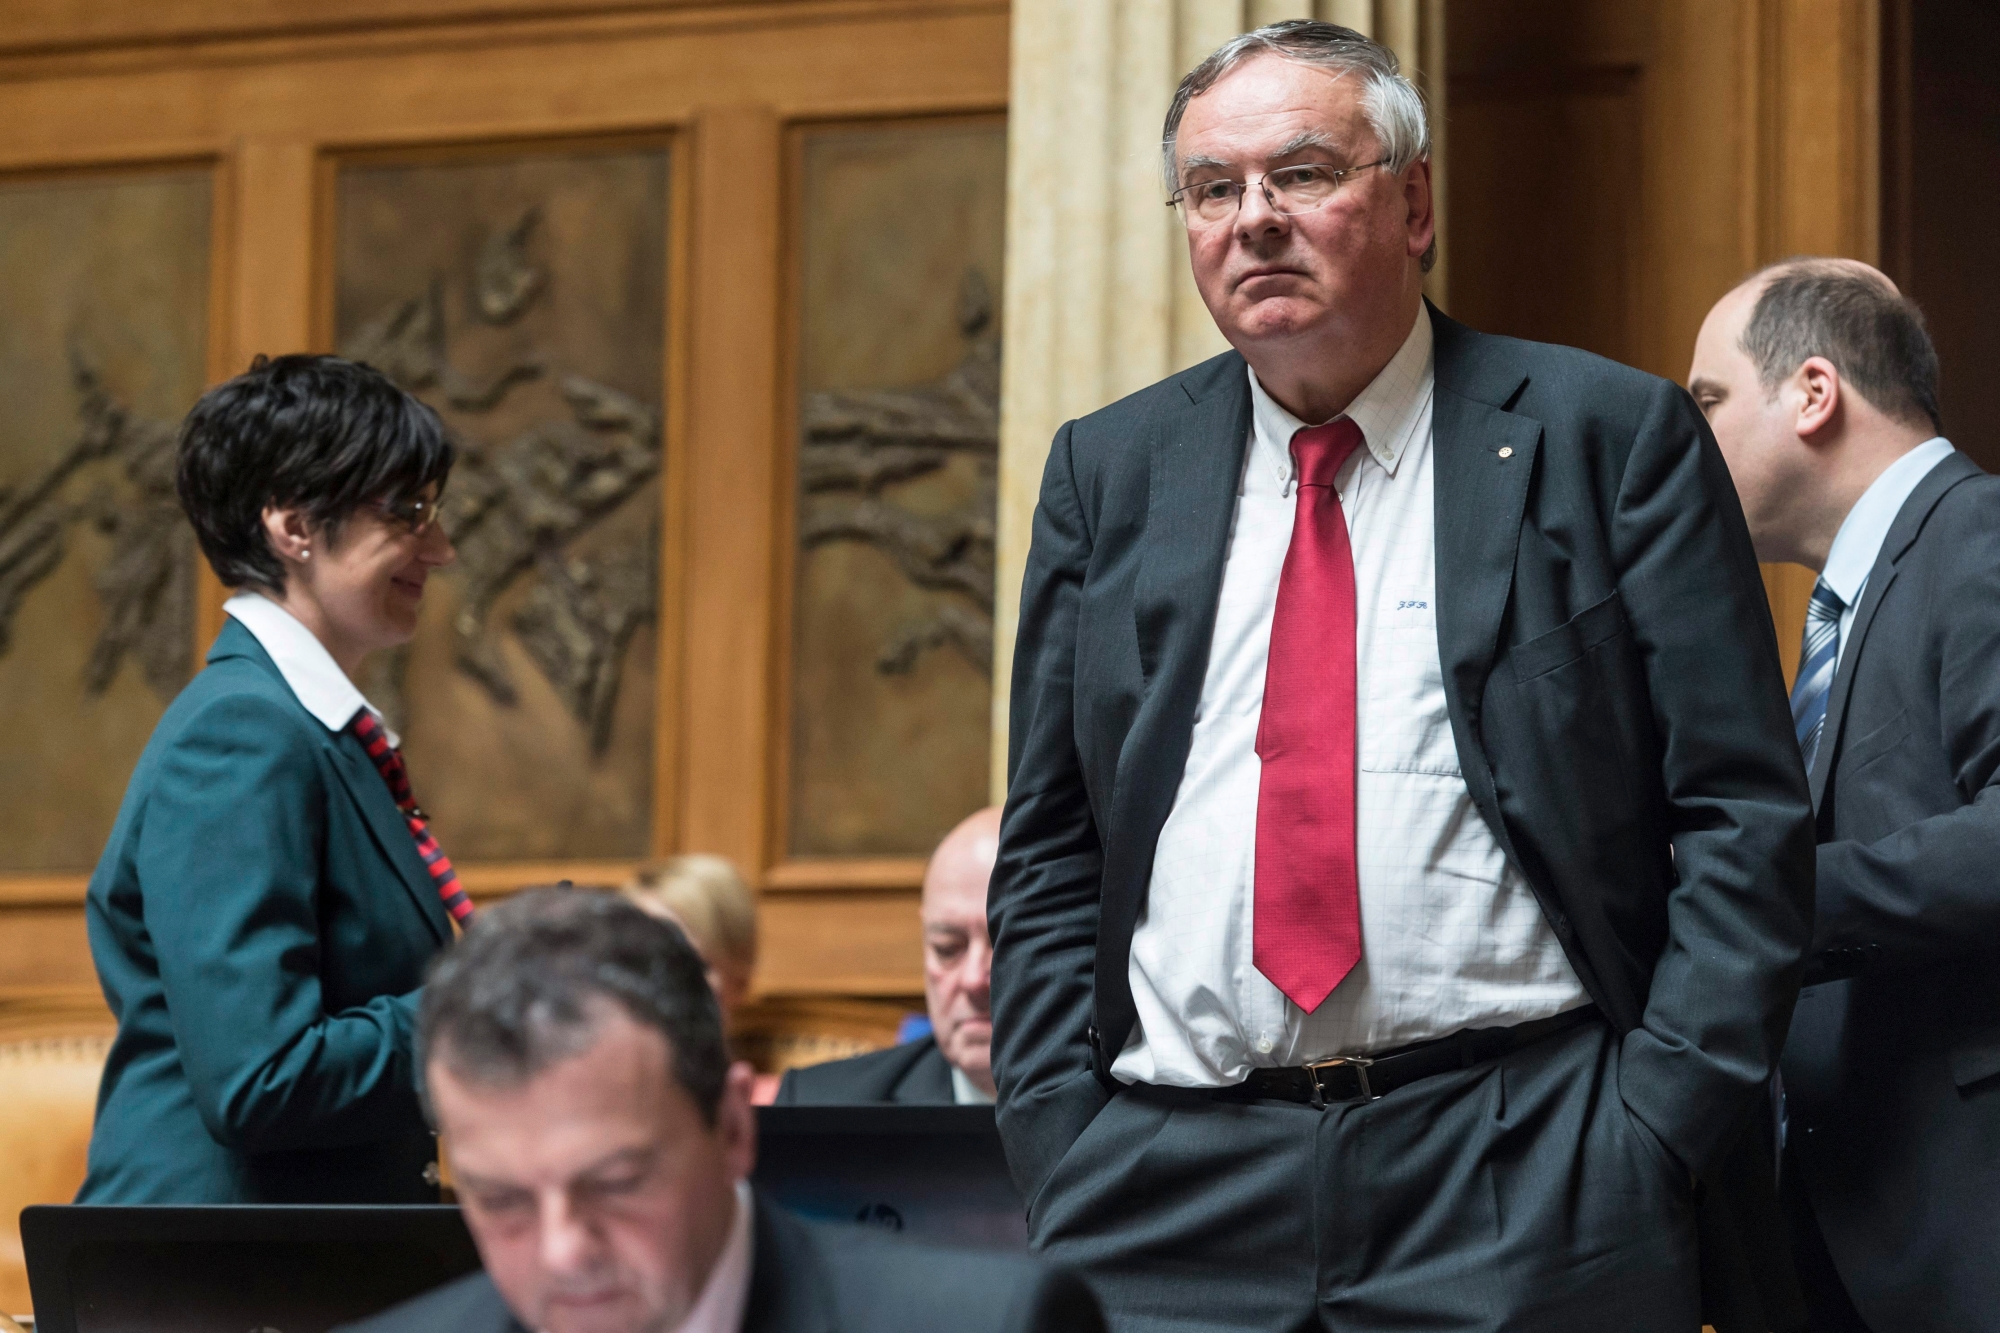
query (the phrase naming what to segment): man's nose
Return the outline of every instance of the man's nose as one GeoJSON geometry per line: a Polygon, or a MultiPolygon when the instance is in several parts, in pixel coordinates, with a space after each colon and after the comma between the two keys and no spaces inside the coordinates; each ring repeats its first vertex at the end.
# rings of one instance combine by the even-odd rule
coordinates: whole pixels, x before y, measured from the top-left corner
{"type": "Polygon", "coordinates": [[[1238,234],[1247,240],[1257,236],[1284,231],[1289,225],[1289,218],[1275,210],[1272,201],[1261,179],[1246,183],[1234,221],[1238,234]]]}
{"type": "Polygon", "coordinates": [[[990,987],[992,963],[992,953],[990,945],[983,941],[975,939],[969,943],[965,961],[965,990],[969,999],[983,1011],[990,1006],[990,987]]]}
{"type": "Polygon", "coordinates": [[[596,1238],[587,1220],[581,1216],[565,1196],[543,1201],[541,1209],[540,1234],[541,1261],[545,1272],[558,1275],[573,1274],[587,1270],[592,1266],[597,1246],[596,1238]]]}

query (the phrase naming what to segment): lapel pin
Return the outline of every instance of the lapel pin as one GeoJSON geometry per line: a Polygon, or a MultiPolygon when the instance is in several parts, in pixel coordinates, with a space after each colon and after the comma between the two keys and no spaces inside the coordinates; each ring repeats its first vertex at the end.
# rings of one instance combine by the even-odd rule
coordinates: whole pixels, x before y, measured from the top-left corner
{"type": "Polygon", "coordinates": [[[1503,460],[1510,458],[1514,452],[1511,446],[1503,446],[1497,452],[1498,457],[1503,460]]]}

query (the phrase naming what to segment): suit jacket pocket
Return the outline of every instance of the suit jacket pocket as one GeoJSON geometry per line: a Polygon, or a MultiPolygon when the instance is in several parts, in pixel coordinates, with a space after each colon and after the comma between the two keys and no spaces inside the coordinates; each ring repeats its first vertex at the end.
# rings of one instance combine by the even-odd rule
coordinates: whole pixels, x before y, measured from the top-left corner
{"type": "Polygon", "coordinates": [[[1509,655],[1517,682],[1523,682],[1548,673],[1579,659],[1626,630],[1627,623],[1619,595],[1615,592],[1574,616],[1569,621],[1510,650],[1509,655]]]}
{"type": "Polygon", "coordinates": [[[1850,743],[1843,743],[1836,762],[1843,771],[1851,773],[1892,751],[1910,735],[1910,728],[1906,710],[1899,710],[1892,718],[1850,743]]]}

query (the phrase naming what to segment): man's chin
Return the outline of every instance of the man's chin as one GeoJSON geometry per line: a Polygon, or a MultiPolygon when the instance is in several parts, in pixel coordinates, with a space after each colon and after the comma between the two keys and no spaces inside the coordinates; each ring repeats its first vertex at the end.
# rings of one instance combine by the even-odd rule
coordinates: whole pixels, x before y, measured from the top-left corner
{"type": "Polygon", "coordinates": [[[1320,304],[1291,294],[1280,294],[1258,299],[1239,305],[1234,325],[1238,336],[1253,342],[1284,339],[1306,332],[1324,320],[1326,312],[1320,304]]]}
{"type": "Polygon", "coordinates": [[[649,1333],[654,1329],[675,1327],[678,1321],[649,1317],[636,1297],[629,1293],[602,1300],[578,1299],[545,1302],[541,1319],[536,1324],[539,1333],[649,1333]]]}

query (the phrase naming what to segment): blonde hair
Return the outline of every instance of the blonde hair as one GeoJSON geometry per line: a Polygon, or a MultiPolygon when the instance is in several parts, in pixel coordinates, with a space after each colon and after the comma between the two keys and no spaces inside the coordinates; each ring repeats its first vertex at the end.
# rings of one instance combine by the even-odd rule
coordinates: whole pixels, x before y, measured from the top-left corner
{"type": "Polygon", "coordinates": [[[754,966],[757,950],[756,902],[748,885],[728,859],[713,855],[691,853],[642,866],[621,889],[623,895],[643,909],[679,923],[699,953],[713,962],[730,964],[747,972],[754,966]]]}

